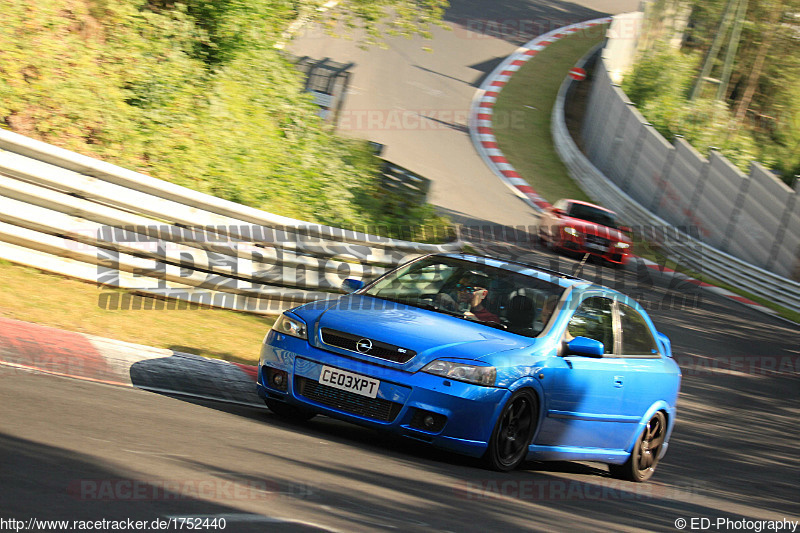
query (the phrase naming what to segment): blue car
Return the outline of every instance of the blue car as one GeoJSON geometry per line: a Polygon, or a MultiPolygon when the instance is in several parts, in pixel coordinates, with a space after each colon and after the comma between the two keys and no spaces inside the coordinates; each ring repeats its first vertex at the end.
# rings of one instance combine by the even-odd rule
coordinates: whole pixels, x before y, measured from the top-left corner
{"type": "Polygon", "coordinates": [[[644,309],[634,300],[618,292],[569,275],[497,259],[463,254],[428,255],[403,265],[367,285],[353,279],[344,281],[350,293],[334,300],[309,303],[283,313],[263,340],[257,379],[258,393],[275,414],[300,420],[321,414],[414,439],[469,456],[482,457],[488,468],[509,472],[525,461],[578,460],[606,462],[613,476],[634,481],[648,480],[666,450],[675,419],[681,374],[672,357],[670,339],[657,331],[644,309]]]}

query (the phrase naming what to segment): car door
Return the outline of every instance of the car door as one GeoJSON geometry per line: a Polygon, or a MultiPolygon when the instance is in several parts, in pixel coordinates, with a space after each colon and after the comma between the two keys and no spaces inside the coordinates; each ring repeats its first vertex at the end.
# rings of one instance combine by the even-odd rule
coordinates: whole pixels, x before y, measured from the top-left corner
{"type": "Polygon", "coordinates": [[[617,302],[617,315],[619,326],[620,349],[617,357],[624,362],[626,368],[623,385],[622,415],[641,418],[652,405],[659,400],[670,401],[670,397],[674,395],[676,374],[660,351],[655,336],[655,332],[642,313],[633,307],[621,302],[617,302]]]}
{"type": "Polygon", "coordinates": [[[599,295],[585,297],[569,320],[564,335],[565,342],[579,335],[603,342],[605,349],[604,357],[590,357],[566,353],[559,357],[552,358],[542,380],[545,390],[545,419],[536,439],[536,444],[547,446],[563,446],[614,449],[621,449],[625,444],[625,437],[633,421],[623,415],[623,384],[626,378],[625,360],[615,356],[617,330],[614,320],[614,303],[612,299],[599,295]]]}

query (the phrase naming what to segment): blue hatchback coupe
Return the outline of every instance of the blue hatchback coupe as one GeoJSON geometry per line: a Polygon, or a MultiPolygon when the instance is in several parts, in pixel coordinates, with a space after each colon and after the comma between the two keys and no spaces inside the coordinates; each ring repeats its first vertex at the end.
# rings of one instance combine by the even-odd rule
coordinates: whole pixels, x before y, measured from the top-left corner
{"type": "Polygon", "coordinates": [[[429,255],[404,264],[367,285],[348,279],[344,284],[352,292],[339,298],[306,304],[283,313],[263,340],[257,379],[258,393],[276,415],[304,420],[320,414],[395,433],[470,456],[482,457],[488,467],[507,472],[526,460],[582,460],[608,463],[612,475],[634,481],[648,480],[666,450],[675,419],[681,373],[672,356],[669,338],[658,332],[642,306],[619,292],[569,275],[502,260],[463,254],[429,255]]]}

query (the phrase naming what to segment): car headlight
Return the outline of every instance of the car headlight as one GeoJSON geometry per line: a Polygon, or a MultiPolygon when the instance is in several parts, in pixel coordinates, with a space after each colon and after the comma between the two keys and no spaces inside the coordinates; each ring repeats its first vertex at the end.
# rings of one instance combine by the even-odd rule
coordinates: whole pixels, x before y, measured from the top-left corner
{"type": "Polygon", "coordinates": [[[570,227],[565,227],[563,230],[566,234],[577,237],[579,234],[578,230],[574,228],[570,227]]]}
{"type": "Polygon", "coordinates": [[[436,360],[426,365],[422,370],[424,372],[458,381],[462,381],[487,386],[493,386],[496,378],[496,368],[488,366],[480,366],[441,360],[436,360]]]}
{"type": "Polygon", "coordinates": [[[626,249],[630,247],[630,245],[629,243],[619,242],[614,244],[614,246],[621,249],[626,249]]]}
{"type": "Polygon", "coordinates": [[[283,313],[275,322],[272,328],[276,332],[307,340],[307,328],[305,323],[298,319],[290,317],[283,313]]]}

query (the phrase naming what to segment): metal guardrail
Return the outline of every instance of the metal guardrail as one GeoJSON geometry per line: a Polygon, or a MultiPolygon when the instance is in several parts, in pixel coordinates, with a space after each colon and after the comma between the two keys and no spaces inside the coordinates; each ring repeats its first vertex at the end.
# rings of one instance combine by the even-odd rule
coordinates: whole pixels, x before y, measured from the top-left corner
{"type": "MultiPolygon", "coordinates": [[[[572,138],[566,126],[564,107],[568,92],[574,81],[568,77],[562,83],[552,112],[551,131],[557,151],[567,167],[570,175],[593,200],[622,214],[629,224],[648,229],[648,234],[672,259],[694,271],[742,289],[792,310],[800,312],[800,283],[765,270],[711,247],[678,228],[670,226],[667,222],[651,213],[628,195],[609,179],[586,158],[572,138]]],[[[597,47],[584,57],[578,66],[583,66],[596,51],[597,47]]]]}
{"type": "Polygon", "coordinates": [[[0,258],[112,287],[119,287],[152,296],[182,299],[193,303],[270,314],[300,303],[338,295],[343,277],[370,278],[381,274],[391,267],[420,254],[461,250],[461,242],[436,245],[393,239],[290,219],[210,196],[0,129],[0,258]]]}

